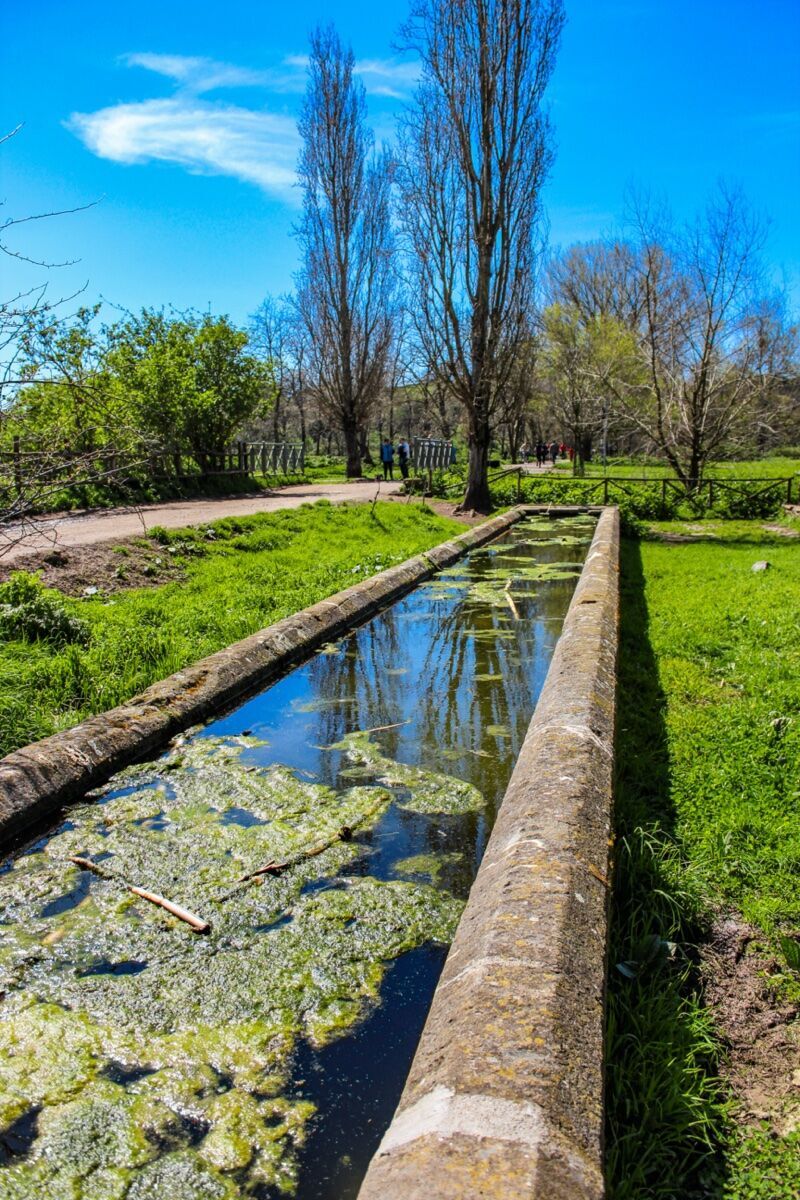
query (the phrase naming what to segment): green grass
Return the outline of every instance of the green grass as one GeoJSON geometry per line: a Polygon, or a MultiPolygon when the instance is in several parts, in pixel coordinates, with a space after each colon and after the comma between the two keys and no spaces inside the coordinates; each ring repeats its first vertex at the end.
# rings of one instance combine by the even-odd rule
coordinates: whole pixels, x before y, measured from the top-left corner
{"type": "Polygon", "coordinates": [[[782,1138],[760,1131],[737,1133],[735,1111],[719,1080],[720,1045],[696,975],[696,952],[713,909],[733,909],[758,928],[780,966],[774,983],[788,996],[800,995],[800,977],[790,969],[780,949],[780,936],[795,935],[800,927],[800,634],[796,617],[800,580],[800,549],[795,542],[766,533],[758,522],[714,523],[711,539],[689,544],[625,541],[623,551],[617,809],[618,838],[612,916],[608,1059],[608,1166],[610,1195],[616,1200],[677,1196],[785,1200],[798,1195],[797,1134],[782,1138]],[[753,574],[751,565],[763,557],[771,563],[769,571],[753,574]]]}
{"type": "Polygon", "coordinates": [[[159,540],[176,548],[186,574],[186,581],[119,593],[110,598],[66,602],[68,610],[89,622],[89,645],[71,644],[57,650],[41,642],[0,642],[0,750],[3,754],[120,703],[161,678],[301,608],[463,531],[463,527],[419,505],[378,504],[372,513],[371,505],[333,505],[323,502],[300,509],[215,522],[213,542],[187,530],[161,533],[159,540]]]}
{"type": "MultiPolygon", "coordinates": [[[[217,475],[204,478],[199,475],[176,478],[153,479],[147,478],[109,484],[88,481],[59,489],[48,495],[45,502],[35,507],[33,511],[59,512],[80,509],[101,509],[123,505],[159,503],[171,500],[204,497],[225,497],[257,492],[268,487],[268,481],[245,475],[217,475]]],[[[12,490],[10,484],[0,490],[0,508],[10,506],[12,502],[12,490]]],[[[302,477],[298,476],[291,482],[302,482],[302,477]]]]}
{"type": "MultiPolygon", "coordinates": [[[[705,476],[723,479],[754,479],[785,478],[800,472],[800,457],[776,456],[768,458],[736,461],[719,461],[709,464],[705,476]]],[[[674,477],[674,470],[662,460],[609,458],[605,467],[599,460],[586,464],[585,473],[589,476],[608,476],[616,478],[645,478],[660,479],[664,477],[674,477]]],[[[559,473],[572,474],[572,464],[567,460],[559,460],[555,466],[559,473]]]]}
{"type": "MultiPolygon", "coordinates": [[[[303,482],[324,483],[346,482],[346,462],[343,456],[306,454],[305,459],[303,482]]],[[[370,469],[366,468],[365,473],[369,473],[370,469]]],[[[374,468],[375,472],[381,468],[374,468]]]]}

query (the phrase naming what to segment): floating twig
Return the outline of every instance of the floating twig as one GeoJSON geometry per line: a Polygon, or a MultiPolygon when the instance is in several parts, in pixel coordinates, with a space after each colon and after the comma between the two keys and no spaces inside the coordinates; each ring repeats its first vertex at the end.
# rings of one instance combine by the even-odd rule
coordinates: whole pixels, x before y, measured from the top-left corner
{"type": "Polygon", "coordinates": [[[103,879],[118,882],[129,891],[139,897],[146,900],[163,909],[187,924],[196,932],[205,934],[210,932],[211,924],[190,911],[157,894],[128,883],[102,868],[99,864],[90,859],[79,856],[69,856],[69,861],[81,868],[89,871],[103,879]]]}
{"type": "Polygon", "coordinates": [[[519,621],[520,617],[518,609],[510,593],[510,589],[512,585],[512,579],[509,577],[504,589],[504,595],[515,619],[519,621]]]}
{"type": "Polygon", "coordinates": [[[107,880],[115,878],[115,877],[103,869],[100,865],[89,859],[78,856],[69,856],[69,861],[81,868],[89,871],[101,878],[107,880]]]}
{"type": "MultiPolygon", "coordinates": [[[[282,862],[272,861],[250,873],[244,875],[237,880],[239,884],[248,882],[266,875],[278,876],[287,870],[309,859],[322,853],[341,841],[347,842],[351,840],[355,829],[367,820],[390,799],[389,794],[383,793],[377,803],[364,813],[355,824],[351,826],[345,825],[339,828],[334,835],[325,841],[317,844],[293,857],[282,862]]],[[[232,893],[222,898],[228,899],[232,893]]]]}
{"type": "Polygon", "coordinates": [[[190,911],[159,895],[133,885],[126,884],[127,889],[134,894],[164,909],[177,918],[190,926],[195,932],[205,934],[211,932],[211,923],[203,919],[190,911]]]}
{"type": "Polygon", "coordinates": [[[407,720],[390,724],[383,725],[360,731],[358,731],[367,735],[377,732],[385,731],[401,727],[412,723],[410,718],[407,720]]]}

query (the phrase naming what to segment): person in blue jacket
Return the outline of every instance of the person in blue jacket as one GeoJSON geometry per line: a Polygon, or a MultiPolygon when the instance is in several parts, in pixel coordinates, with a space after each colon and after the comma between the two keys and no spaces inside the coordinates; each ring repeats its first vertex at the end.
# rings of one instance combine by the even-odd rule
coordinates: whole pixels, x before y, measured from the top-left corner
{"type": "Polygon", "coordinates": [[[383,466],[384,476],[384,480],[393,479],[394,451],[393,445],[389,439],[385,438],[381,446],[380,454],[381,462],[383,466]]]}

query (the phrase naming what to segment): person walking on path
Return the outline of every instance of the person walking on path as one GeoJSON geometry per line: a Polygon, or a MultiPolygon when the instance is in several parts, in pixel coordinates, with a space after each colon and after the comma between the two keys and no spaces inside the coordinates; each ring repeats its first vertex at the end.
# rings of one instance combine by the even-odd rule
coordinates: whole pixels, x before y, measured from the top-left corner
{"type": "Polygon", "coordinates": [[[404,480],[408,478],[409,468],[410,449],[408,441],[402,437],[397,447],[398,453],[398,459],[401,475],[404,480]]]}
{"type": "Polygon", "coordinates": [[[559,443],[555,440],[550,444],[549,451],[551,460],[554,466],[558,458],[559,450],[559,443]]]}
{"type": "Polygon", "coordinates": [[[537,467],[541,468],[544,463],[546,455],[546,448],[541,440],[537,440],[535,448],[535,454],[537,467]]]}
{"type": "Polygon", "coordinates": [[[393,479],[394,451],[393,445],[389,439],[385,438],[381,446],[380,456],[383,467],[384,475],[385,480],[393,479]]]}

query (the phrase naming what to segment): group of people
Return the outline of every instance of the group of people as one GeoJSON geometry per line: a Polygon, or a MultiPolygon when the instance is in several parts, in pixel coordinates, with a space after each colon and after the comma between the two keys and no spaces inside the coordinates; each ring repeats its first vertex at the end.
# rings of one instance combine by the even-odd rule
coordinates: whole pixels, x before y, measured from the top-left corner
{"type": "Polygon", "coordinates": [[[381,444],[380,457],[385,480],[394,479],[393,470],[396,456],[402,478],[408,479],[410,456],[410,447],[408,441],[402,437],[395,448],[389,438],[385,438],[381,444]]]}
{"type": "Polygon", "coordinates": [[[559,456],[563,458],[569,456],[571,461],[573,453],[572,448],[553,439],[553,442],[537,441],[532,450],[527,444],[523,444],[520,450],[522,462],[527,464],[532,451],[537,466],[542,467],[548,460],[555,464],[559,456]]]}

